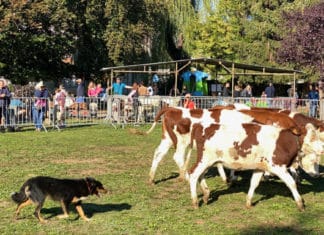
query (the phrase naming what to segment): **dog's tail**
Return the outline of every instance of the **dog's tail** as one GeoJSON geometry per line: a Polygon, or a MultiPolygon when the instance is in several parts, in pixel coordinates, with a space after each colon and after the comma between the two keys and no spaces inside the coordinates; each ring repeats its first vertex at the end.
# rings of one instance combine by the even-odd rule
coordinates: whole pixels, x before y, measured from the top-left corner
{"type": "Polygon", "coordinates": [[[19,204],[28,200],[27,196],[25,192],[26,191],[21,190],[18,192],[14,192],[11,194],[11,198],[15,203],[19,204]]]}

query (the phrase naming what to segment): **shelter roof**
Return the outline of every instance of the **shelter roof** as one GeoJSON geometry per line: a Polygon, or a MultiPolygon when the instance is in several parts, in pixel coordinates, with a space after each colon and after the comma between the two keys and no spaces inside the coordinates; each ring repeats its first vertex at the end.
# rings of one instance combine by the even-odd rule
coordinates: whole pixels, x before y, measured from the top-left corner
{"type": "Polygon", "coordinates": [[[272,75],[279,74],[303,74],[302,71],[290,69],[273,67],[269,67],[258,65],[247,64],[228,61],[220,59],[206,58],[197,58],[193,59],[187,59],[171,61],[164,62],[160,62],[141,64],[128,65],[111,67],[105,67],[101,69],[101,71],[126,72],[135,72],[150,73],[155,72],[148,69],[151,67],[158,67],[160,66],[164,68],[167,66],[174,70],[169,73],[175,72],[179,72],[185,68],[192,65],[193,63],[198,64],[210,65],[214,65],[221,68],[226,70],[228,73],[232,73],[232,69],[239,69],[243,71],[239,73],[242,74],[249,73],[247,74],[253,75],[254,73],[250,71],[258,72],[257,74],[263,73],[266,74],[274,74],[272,75]]]}

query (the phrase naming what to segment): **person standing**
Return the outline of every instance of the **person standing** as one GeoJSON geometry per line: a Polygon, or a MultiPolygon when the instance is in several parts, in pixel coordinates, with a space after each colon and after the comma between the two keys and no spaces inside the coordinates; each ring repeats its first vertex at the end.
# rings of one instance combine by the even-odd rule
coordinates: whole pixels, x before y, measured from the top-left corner
{"type": "Polygon", "coordinates": [[[243,90],[241,94],[242,97],[252,97],[252,95],[253,97],[252,88],[248,83],[245,88],[243,90]]]}
{"type": "Polygon", "coordinates": [[[233,96],[236,97],[236,98],[241,96],[241,87],[239,85],[235,85],[234,88],[234,92],[233,96]]]}
{"type": "Polygon", "coordinates": [[[130,89],[134,88],[131,86],[126,85],[125,83],[121,82],[121,78],[119,77],[117,77],[116,80],[117,81],[113,83],[112,87],[108,87],[107,89],[112,89],[113,93],[113,95],[122,95],[124,94],[124,90],[125,88],[130,89]]]}
{"type": "Polygon", "coordinates": [[[308,99],[310,99],[309,106],[309,116],[315,118],[317,115],[317,110],[319,99],[319,94],[316,88],[315,84],[311,84],[310,86],[309,84],[309,90],[310,90],[308,94],[308,99]]]}
{"type": "Polygon", "coordinates": [[[53,120],[54,118],[54,124],[56,124],[60,127],[64,127],[65,125],[64,120],[65,122],[65,102],[67,94],[66,93],[63,86],[61,86],[55,90],[55,93],[53,101],[54,101],[54,109],[53,116],[54,114],[53,120]],[[57,115],[58,113],[59,111],[59,116],[57,115]]]}
{"type": "Polygon", "coordinates": [[[267,104],[269,108],[270,106],[270,109],[273,105],[273,99],[275,96],[275,89],[272,82],[269,82],[268,86],[266,87],[264,91],[266,95],[267,99],[267,104]]]}
{"type": "Polygon", "coordinates": [[[269,82],[269,84],[265,89],[265,93],[268,99],[269,98],[274,98],[275,96],[275,89],[272,82],[269,82]]]}
{"type": "Polygon", "coordinates": [[[138,95],[141,96],[147,96],[148,94],[148,88],[145,86],[143,81],[142,80],[139,84],[138,91],[138,95]]]}
{"type": "Polygon", "coordinates": [[[10,123],[10,116],[8,112],[10,110],[8,110],[10,103],[11,94],[7,86],[7,83],[5,79],[1,77],[0,82],[0,120],[1,128],[3,131],[5,127],[9,127],[10,123]],[[2,122],[3,121],[5,122],[2,122]]]}
{"type": "Polygon", "coordinates": [[[88,85],[88,88],[87,93],[88,97],[97,97],[97,93],[96,84],[92,81],[90,81],[88,85]]]}
{"type": "Polygon", "coordinates": [[[33,120],[35,125],[36,131],[41,131],[41,130],[43,126],[43,121],[44,115],[46,111],[47,100],[49,96],[48,90],[46,88],[43,82],[42,81],[38,83],[37,83],[35,87],[35,91],[34,94],[35,100],[32,111],[33,111],[33,120]]]}
{"type": "Polygon", "coordinates": [[[230,83],[228,82],[226,82],[224,88],[223,86],[223,90],[222,95],[225,97],[231,96],[230,85],[230,83]]]}
{"type": "Polygon", "coordinates": [[[76,81],[77,85],[76,98],[76,103],[84,103],[85,89],[84,82],[82,78],[78,78],[76,81]]]}
{"type": "Polygon", "coordinates": [[[191,109],[195,109],[196,107],[195,102],[191,100],[191,96],[190,93],[187,93],[185,96],[185,100],[183,106],[185,108],[191,109]]]}

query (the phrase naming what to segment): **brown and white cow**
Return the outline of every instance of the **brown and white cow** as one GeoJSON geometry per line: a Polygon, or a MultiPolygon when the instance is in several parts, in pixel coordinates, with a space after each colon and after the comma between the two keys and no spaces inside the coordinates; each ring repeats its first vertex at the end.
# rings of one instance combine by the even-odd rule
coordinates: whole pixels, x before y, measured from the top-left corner
{"type": "MultiPolygon", "coordinates": [[[[324,125],[323,121],[317,119],[312,117],[310,117],[298,112],[293,112],[289,110],[283,109],[273,109],[265,108],[253,107],[249,107],[245,105],[239,105],[240,110],[242,110],[242,112],[249,112],[249,110],[257,111],[278,112],[287,115],[292,119],[294,120],[298,127],[300,131],[300,141],[302,145],[302,143],[306,133],[306,125],[310,123],[311,124],[316,128],[319,133],[320,140],[321,140],[324,145],[324,125]],[[241,109],[244,109],[248,111],[244,111],[241,109]]],[[[297,172],[299,165],[299,158],[297,158],[290,168],[290,171],[292,174],[297,183],[301,182],[300,181],[300,178],[298,173],[297,172]]],[[[234,171],[231,171],[231,174],[230,179],[234,179],[236,178],[234,175],[234,171]]],[[[236,108],[238,107],[234,105],[232,105],[236,108]]],[[[268,175],[268,173],[265,174],[268,175]]]]}
{"type": "Polygon", "coordinates": [[[198,202],[196,189],[198,180],[204,194],[203,200],[207,202],[210,192],[203,176],[207,169],[216,163],[220,163],[228,168],[236,170],[254,170],[251,180],[246,202],[246,206],[250,207],[254,192],[260,181],[264,172],[267,171],[279,177],[287,186],[291,191],[299,209],[303,211],[304,207],[303,201],[297,190],[297,186],[292,176],[288,173],[287,169],[301,151],[304,153],[301,162],[301,167],[308,173],[312,175],[319,174],[315,165],[319,163],[319,156],[323,151],[323,147],[316,130],[313,125],[307,123],[306,128],[307,132],[304,138],[304,142],[301,147],[297,136],[290,131],[270,125],[265,125],[254,123],[244,123],[236,126],[217,124],[213,124],[206,128],[198,123],[193,125],[192,136],[192,141],[197,143],[197,161],[190,171],[189,177],[192,202],[194,207],[198,208],[198,202]]]}
{"type": "MultiPolygon", "coordinates": [[[[289,129],[296,134],[300,132],[295,122],[289,117],[287,115],[273,112],[254,112],[249,110],[239,111],[234,109],[234,107],[220,107],[209,109],[195,109],[191,110],[179,107],[167,108],[161,109],[155,118],[155,121],[147,134],[152,131],[162,116],[164,117],[162,121],[162,138],[160,144],[155,150],[149,176],[149,182],[153,183],[156,170],[160,162],[172,146],[174,146],[176,150],[173,157],[179,168],[180,179],[184,179],[186,169],[185,160],[185,153],[190,142],[192,126],[196,123],[201,123],[205,129],[206,128],[215,123],[227,124],[234,127],[243,123],[255,121],[264,124],[277,125],[285,129],[289,129]]],[[[217,165],[220,174],[223,180],[227,180],[224,170],[221,165],[217,165]]],[[[190,150],[188,154],[190,156],[190,150]]]]}

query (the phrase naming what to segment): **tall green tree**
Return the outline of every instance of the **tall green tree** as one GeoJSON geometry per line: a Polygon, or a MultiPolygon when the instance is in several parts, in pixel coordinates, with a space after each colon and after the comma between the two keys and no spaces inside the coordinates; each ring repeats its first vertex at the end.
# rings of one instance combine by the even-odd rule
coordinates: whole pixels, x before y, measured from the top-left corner
{"type": "Polygon", "coordinates": [[[67,9],[67,5],[73,2],[61,0],[53,1],[19,1],[17,0],[9,1],[3,0],[0,10],[0,62],[1,66],[0,70],[1,74],[14,81],[23,84],[30,80],[49,79],[54,79],[65,73],[66,69],[66,65],[62,61],[63,56],[71,52],[73,45],[74,32],[70,32],[70,26],[73,22],[75,15],[67,9]]]}
{"type": "Polygon", "coordinates": [[[230,24],[221,17],[215,9],[214,10],[210,9],[211,10],[205,11],[204,15],[200,19],[200,21],[196,23],[198,25],[193,30],[193,41],[191,42],[192,48],[192,56],[196,57],[205,57],[225,59],[232,59],[234,51],[231,47],[231,42],[235,36],[232,25],[230,24]]]}
{"type": "Polygon", "coordinates": [[[108,22],[104,37],[108,51],[108,55],[114,65],[130,64],[146,61],[151,52],[151,48],[152,38],[154,38],[154,18],[152,10],[150,6],[151,2],[146,3],[144,0],[108,0],[106,6],[105,12],[108,22]]]}
{"type": "Polygon", "coordinates": [[[74,53],[73,53],[75,64],[75,72],[81,74],[87,78],[91,74],[98,74],[100,69],[108,64],[108,52],[105,44],[104,35],[106,26],[108,21],[105,15],[105,10],[106,0],[78,0],[80,1],[75,1],[73,5],[69,5],[69,10],[75,13],[75,21],[70,30],[75,32],[75,36],[74,53]]]}

